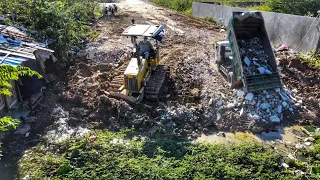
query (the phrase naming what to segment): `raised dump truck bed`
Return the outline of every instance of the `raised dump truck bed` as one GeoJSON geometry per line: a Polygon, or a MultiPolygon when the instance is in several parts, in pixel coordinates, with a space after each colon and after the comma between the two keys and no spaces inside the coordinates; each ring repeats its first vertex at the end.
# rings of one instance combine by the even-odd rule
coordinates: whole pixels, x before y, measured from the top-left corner
{"type": "Polygon", "coordinates": [[[242,81],[245,91],[250,92],[281,87],[281,82],[277,67],[275,58],[265,27],[263,18],[260,12],[233,12],[233,16],[229,23],[228,30],[228,38],[232,52],[233,70],[233,82],[242,81]]]}

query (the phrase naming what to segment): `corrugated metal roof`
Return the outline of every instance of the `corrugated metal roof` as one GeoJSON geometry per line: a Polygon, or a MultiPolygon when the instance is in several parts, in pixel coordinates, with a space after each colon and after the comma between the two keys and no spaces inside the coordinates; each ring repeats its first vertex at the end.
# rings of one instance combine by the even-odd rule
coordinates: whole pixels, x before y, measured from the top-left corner
{"type": "Polygon", "coordinates": [[[16,67],[20,65],[21,65],[22,62],[27,61],[29,60],[26,58],[19,57],[15,57],[9,56],[10,57],[0,56],[0,59],[3,61],[0,61],[0,65],[10,65],[16,67]],[[2,60],[3,59],[5,60],[2,60]]]}

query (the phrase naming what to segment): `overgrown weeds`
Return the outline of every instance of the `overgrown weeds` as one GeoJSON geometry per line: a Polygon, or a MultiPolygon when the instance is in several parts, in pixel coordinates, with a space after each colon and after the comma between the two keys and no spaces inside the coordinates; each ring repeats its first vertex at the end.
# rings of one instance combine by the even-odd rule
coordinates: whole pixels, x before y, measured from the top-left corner
{"type": "Polygon", "coordinates": [[[315,50],[313,51],[312,51],[306,54],[300,54],[299,57],[300,58],[311,66],[314,67],[319,68],[320,66],[320,53],[315,50]]]}
{"type": "MultiPolygon", "coordinates": [[[[279,162],[281,155],[274,152],[271,148],[257,144],[244,144],[227,146],[221,145],[210,145],[196,144],[188,142],[179,142],[166,139],[146,140],[137,138],[126,139],[126,132],[115,133],[104,131],[94,131],[82,138],[66,140],[58,144],[53,144],[49,146],[45,146],[40,144],[30,150],[24,155],[19,164],[21,178],[28,174],[31,179],[135,179],[205,179],[209,178],[220,179],[288,179],[290,178],[297,179],[293,172],[294,170],[306,167],[300,163],[294,163],[295,167],[286,171],[281,170],[279,162]],[[97,139],[92,138],[93,134],[97,139]]],[[[315,174],[307,174],[308,177],[315,177],[315,174]]],[[[316,171],[316,166],[312,166],[316,171]]]]}

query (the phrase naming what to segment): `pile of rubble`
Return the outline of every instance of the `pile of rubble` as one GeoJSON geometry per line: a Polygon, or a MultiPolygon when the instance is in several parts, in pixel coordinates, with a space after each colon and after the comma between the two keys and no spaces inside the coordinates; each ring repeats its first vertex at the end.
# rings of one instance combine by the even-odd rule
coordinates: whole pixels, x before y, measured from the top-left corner
{"type": "Polygon", "coordinates": [[[69,117],[69,112],[64,110],[62,107],[58,107],[53,110],[51,117],[53,120],[54,121],[53,128],[51,128],[51,130],[47,132],[46,137],[49,143],[50,142],[60,142],[68,138],[76,136],[80,137],[85,135],[85,134],[90,131],[86,128],[79,127],[72,127],[68,125],[69,117]]]}
{"type": "Polygon", "coordinates": [[[223,115],[232,113],[232,118],[241,123],[233,123],[239,125],[238,129],[234,130],[240,130],[251,129],[254,125],[256,129],[260,126],[261,130],[266,126],[271,123],[280,123],[284,119],[283,114],[284,111],[293,112],[296,106],[301,106],[303,100],[298,100],[292,96],[290,91],[278,88],[274,90],[265,90],[262,92],[250,93],[246,94],[240,90],[234,91],[234,95],[233,98],[222,100],[217,100],[215,106],[217,107],[217,111],[215,125],[220,129],[228,129],[231,127],[232,119],[230,119],[230,116],[225,116],[223,115]]]}
{"type": "Polygon", "coordinates": [[[239,47],[240,49],[240,53],[243,60],[244,70],[244,72],[248,74],[248,75],[265,74],[272,74],[272,68],[269,63],[270,59],[269,55],[265,52],[265,49],[263,45],[263,40],[257,37],[252,38],[244,40],[238,40],[239,47]]]}

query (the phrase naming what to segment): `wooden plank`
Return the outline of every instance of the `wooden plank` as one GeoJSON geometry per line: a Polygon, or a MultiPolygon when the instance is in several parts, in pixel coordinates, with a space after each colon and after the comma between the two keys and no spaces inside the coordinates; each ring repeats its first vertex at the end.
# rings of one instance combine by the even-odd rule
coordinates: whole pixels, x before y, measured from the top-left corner
{"type": "Polygon", "coordinates": [[[4,50],[1,50],[0,48],[0,53],[2,53],[6,54],[11,53],[11,55],[16,56],[24,57],[25,58],[32,59],[36,60],[35,56],[31,56],[20,53],[12,52],[4,50]]]}

